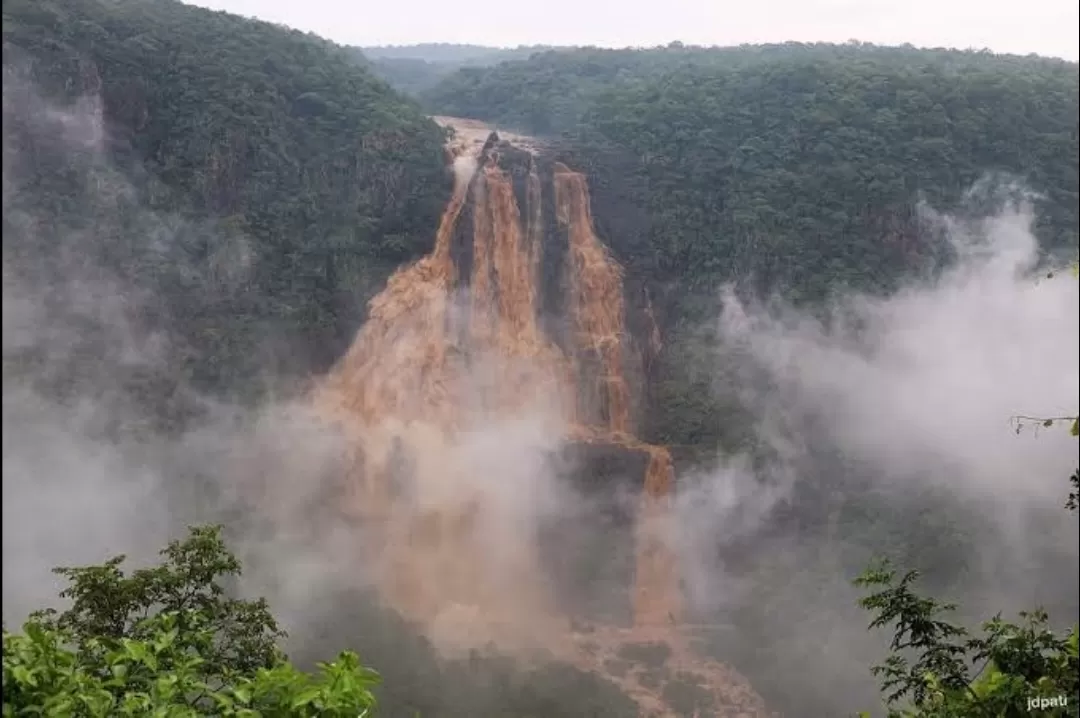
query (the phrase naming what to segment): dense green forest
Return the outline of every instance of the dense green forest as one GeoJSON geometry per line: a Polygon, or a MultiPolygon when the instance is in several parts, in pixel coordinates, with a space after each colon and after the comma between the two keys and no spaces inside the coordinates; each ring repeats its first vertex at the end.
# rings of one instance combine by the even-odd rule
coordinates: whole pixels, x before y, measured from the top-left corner
{"type": "Polygon", "coordinates": [[[421,43],[411,45],[393,46],[395,45],[360,47],[364,55],[373,60],[394,60],[415,59],[437,65],[443,65],[455,68],[491,66],[509,60],[526,58],[537,52],[542,52],[553,48],[546,45],[520,46],[512,48],[452,43],[421,43]]]}
{"type": "MultiPolygon", "coordinates": [[[[982,212],[1020,186],[1037,194],[1038,233],[1046,249],[1075,252],[1078,234],[1078,69],[1076,63],[980,53],[850,45],[786,45],[709,49],[674,46],[645,51],[586,49],[543,53],[491,67],[460,69],[423,96],[429,109],[443,114],[476,117],[526,132],[561,137],[569,163],[588,171],[600,231],[632,273],[647,277],[660,301],[662,323],[677,336],[680,324],[696,324],[700,299],[722,282],[735,281],[759,294],[777,291],[795,302],[817,302],[848,289],[877,292],[893,290],[903,276],[930,269],[947,259],[948,249],[920,220],[916,206],[923,201],[938,210],[982,212]]],[[[719,427],[705,425],[716,407],[695,405],[707,394],[683,375],[687,346],[671,341],[658,372],[651,436],[661,442],[695,445],[719,440],[719,427]]]]}
{"type": "MultiPolygon", "coordinates": [[[[475,117],[535,134],[563,133],[594,151],[607,151],[624,160],[616,173],[625,176],[622,195],[647,211],[644,237],[611,230],[611,242],[625,247],[623,254],[659,277],[753,276],[818,299],[834,284],[889,286],[897,273],[923,250],[913,237],[904,237],[910,206],[921,198],[942,209],[955,206],[963,193],[987,172],[1007,173],[1046,196],[1042,229],[1048,246],[1077,246],[1077,65],[1063,61],[905,48],[795,44],[721,49],[671,47],[646,51],[589,49],[543,53],[493,67],[461,69],[423,96],[428,107],[443,114],[475,117]]],[[[588,166],[597,195],[617,174],[597,160],[588,166]]]]}
{"type": "Polygon", "coordinates": [[[5,256],[36,257],[43,245],[79,250],[164,301],[158,310],[174,334],[176,375],[207,390],[256,392],[267,369],[281,376],[301,376],[332,361],[351,339],[365,299],[393,267],[424,252],[449,190],[440,130],[414,106],[360,66],[346,50],[309,35],[173,2],[42,1],[4,3],[5,137],[21,150],[5,156],[5,256]],[[49,111],[66,107],[79,122],[104,125],[100,147],[57,146],[50,134],[49,111]],[[223,284],[210,268],[224,260],[221,252],[233,252],[229,266],[247,265],[243,275],[223,284]],[[145,240],[153,233],[171,237],[163,248],[145,240]],[[100,97],[100,104],[71,104],[79,97],[100,97]]]}
{"type": "Polygon", "coordinates": [[[488,67],[510,60],[527,58],[533,54],[552,49],[548,46],[521,46],[514,48],[498,48],[474,45],[445,43],[427,43],[407,46],[386,46],[350,48],[368,64],[373,73],[385,80],[398,90],[409,95],[417,96],[431,89],[446,76],[463,67],[488,67]]]}

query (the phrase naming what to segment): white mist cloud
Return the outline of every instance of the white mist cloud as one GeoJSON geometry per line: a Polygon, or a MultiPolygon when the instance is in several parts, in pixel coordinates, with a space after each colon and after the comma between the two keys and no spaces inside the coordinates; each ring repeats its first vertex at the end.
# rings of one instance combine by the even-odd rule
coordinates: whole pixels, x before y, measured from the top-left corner
{"type": "Polygon", "coordinates": [[[713,610],[731,605],[746,587],[718,568],[716,550],[719,544],[752,534],[766,521],[772,509],[789,494],[792,477],[782,470],[785,475],[772,477],[780,480],[775,484],[760,481],[748,458],[742,455],[718,458],[712,466],[695,468],[680,475],[669,532],[679,557],[685,600],[694,612],[713,610]]]}
{"type": "Polygon", "coordinates": [[[162,498],[163,479],[153,444],[106,438],[129,414],[114,383],[121,372],[160,364],[169,349],[167,338],[137,320],[147,297],[91,263],[80,247],[86,232],[73,229],[65,243],[49,245],[42,230],[54,220],[23,207],[26,149],[20,142],[32,141],[33,151],[66,155],[85,195],[71,198],[74,203],[92,197],[105,206],[134,196],[133,188],[106,164],[100,101],[84,99],[65,109],[46,102],[12,65],[5,64],[3,195],[5,246],[3,269],[3,606],[5,619],[21,620],[29,610],[55,603],[60,583],[49,571],[55,566],[97,562],[121,552],[144,561],[170,537],[169,513],[162,498]],[[41,383],[57,385],[82,383],[82,391],[62,402],[40,391],[41,383]],[[31,128],[33,140],[17,133],[19,126],[31,128]]]}
{"type": "MultiPolygon", "coordinates": [[[[721,457],[714,466],[683,474],[675,521],[690,602],[712,620],[755,612],[756,623],[742,626],[746,648],[731,658],[738,666],[759,661],[760,651],[784,650],[758,669],[777,679],[799,665],[807,688],[837,711],[872,707],[876,692],[868,668],[886,654],[880,638],[865,631],[870,616],[857,608],[851,582],[873,552],[906,559],[903,567],[949,574],[950,593],[969,622],[1042,605],[1062,607],[1065,622],[1078,600],[1075,577],[1078,555],[1076,518],[1063,508],[1079,447],[1065,426],[1017,431],[1012,416],[1075,416],[1080,388],[1080,283],[1066,272],[1049,279],[1035,268],[1038,255],[1029,208],[1016,204],[996,216],[975,222],[932,216],[946,228],[959,256],[955,265],[932,280],[914,282],[889,297],[849,296],[812,315],[781,302],[744,302],[726,293],[712,362],[722,394],[738,394],[755,416],[757,434],[772,451],[772,460],[753,465],[745,456],[721,457]],[[836,491],[859,491],[850,501],[836,491]],[[933,530],[948,546],[921,532],[933,530]]],[[[796,684],[784,678],[788,699],[796,684]]]]}
{"type": "Polygon", "coordinates": [[[472,178],[477,168],[477,158],[471,154],[462,154],[454,158],[452,165],[455,178],[455,182],[456,186],[463,186],[468,184],[472,178]]]}
{"type": "Polygon", "coordinates": [[[538,537],[543,521],[565,512],[572,503],[571,493],[558,484],[555,463],[560,434],[544,412],[525,410],[518,416],[501,420],[477,415],[469,418],[470,427],[451,438],[436,430],[424,440],[418,426],[403,435],[414,460],[407,494],[392,507],[391,534],[415,534],[429,524],[435,533],[412,541],[407,550],[395,539],[378,558],[387,577],[396,570],[409,571],[419,592],[406,595],[390,589],[404,605],[423,606],[425,593],[434,601],[425,631],[438,648],[448,655],[493,642],[506,649],[542,647],[551,636],[544,633],[552,618],[551,593],[539,555],[538,537]]]}
{"type": "Polygon", "coordinates": [[[137,562],[153,558],[152,552],[169,540],[170,522],[161,494],[161,477],[152,462],[146,463],[138,452],[93,438],[101,422],[107,419],[90,400],[64,408],[43,400],[25,387],[12,386],[5,380],[3,403],[3,618],[21,620],[30,611],[54,603],[63,583],[49,573],[53,566],[97,563],[106,558],[123,552],[137,562]]]}
{"type": "MultiPolygon", "coordinates": [[[[93,254],[103,243],[144,242],[151,256],[167,257],[191,225],[140,204],[140,195],[126,173],[110,163],[100,99],[83,97],[64,107],[43,98],[16,65],[5,62],[3,197],[5,236],[3,264],[3,613],[5,622],[19,623],[30,610],[57,603],[61,584],[50,570],[57,565],[95,564],[122,552],[135,566],[153,560],[169,540],[182,537],[187,523],[218,521],[257,507],[266,517],[251,528],[238,521],[233,547],[253,563],[245,573],[245,589],[267,588],[288,609],[302,605],[312,585],[333,585],[346,544],[323,495],[331,490],[332,465],[345,453],[339,436],[291,404],[274,401],[256,411],[212,402],[180,380],[174,394],[205,413],[200,423],[169,436],[153,426],[154,416],[136,404],[131,382],[173,373],[178,346],[157,290],[137,285],[93,254]],[[32,178],[60,167],[72,183],[67,214],[37,207],[32,178]],[[304,511],[322,500],[324,505],[313,515],[304,511]]],[[[202,286],[226,293],[242,285],[253,263],[253,250],[239,233],[209,237],[199,228],[212,249],[205,266],[184,266],[185,271],[205,274],[202,286]]]]}
{"type": "MultiPolygon", "coordinates": [[[[721,351],[742,353],[769,378],[765,395],[748,385],[743,391],[762,412],[762,432],[780,454],[783,477],[762,484],[739,457],[725,459],[704,476],[691,474],[684,481],[693,487],[679,503],[687,515],[679,521],[696,540],[711,533],[693,527],[712,524],[712,534],[744,535],[799,477],[791,475],[801,450],[792,433],[811,420],[824,430],[824,439],[844,455],[873,468],[879,480],[895,486],[936,486],[962,499],[992,506],[994,521],[1016,538],[1032,527],[1033,511],[1059,508],[1066,492],[1066,478],[1077,464],[1078,444],[1065,428],[1017,431],[1013,416],[1053,417],[1075,415],[1080,387],[1080,287],[1066,272],[1049,279],[1033,272],[1038,257],[1029,208],[1015,207],[991,219],[970,223],[949,220],[950,236],[958,251],[958,264],[933,281],[913,284],[887,298],[853,296],[836,303],[824,320],[782,304],[743,304],[730,293],[725,298],[719,333],[721,351]]],[[[1060,527],[1068,535],[1070,517],[1060,510],[1060,527]]]]}
{"type": "Polygon", "coordinates": [[[1054,416],[1074,414],[1080,387],[1079,283],[1067,275],[1045,280],[1031,273],[1038,255],[1029,211],[1017,208],[974,226],[954,225],[952,235],[960,253],[959,265],[931,284],[913,285],[886,299],[851,297],[822,322],[781,307],[770,314],[728,299],[722,322],[722,340],[742,344],[793,399],[792,410],[811,412],[822,418],[833,439],[845,452],[876,464],[894,480],[927,480],[1005,503],[1061,501],[1062,481],[1077,461],[1077,443],[1066,431],[1014,434],[1010,418],[1017,415],[1054,416]]]}

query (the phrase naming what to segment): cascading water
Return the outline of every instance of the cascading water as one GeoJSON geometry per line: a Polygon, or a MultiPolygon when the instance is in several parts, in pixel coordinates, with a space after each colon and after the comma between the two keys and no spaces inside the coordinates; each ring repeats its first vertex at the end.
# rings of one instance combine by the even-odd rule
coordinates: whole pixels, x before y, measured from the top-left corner
{"type": "Polygon", "coordinates": [[[490,641],[507,648],[541,646],[566,657],[571,633],[540,567],[534,539],[508,525],[498,546],[482,545],[492,534],[476,527],[502,520],[472,475],[477,468],[452,458],[475,426],[507,422],[530,412],[545,416],[546,430],[562,441],[606,445],[647,456],[635,528],[635,568],[632,588],[633,632],[671,631],[681,616],[676,563],[664,535],[674,474],[668,450],[644,444],[633,437],[631,395],[625,369],[627,348],[622,270],[595,233],[586,178],[557,162],[551,168],[549,189],[532,161],[501,167],[500,152],[511,149],[492,136],[474,156],[457,149],[455,189],[441,219],[432,253],[391,276],[385,289],[371,301],[368,319],[350,349],[316,390],[316,402],[347,430],[356,448],[346,509],[373,527],[368,570],[386,602],[423,628],[443,648],[481,646],[490,641]],[[552,336],[543,321],[542,268],[548,250],[561,260],[563,336],[552,336]],[[400,488],[402,456],[408,457],[407,488],[400,488]],[[545,246],[551,236],[565,237],[565,247],[545,246]],[[544,200],[554,205],[545,215],[544,200]]]}

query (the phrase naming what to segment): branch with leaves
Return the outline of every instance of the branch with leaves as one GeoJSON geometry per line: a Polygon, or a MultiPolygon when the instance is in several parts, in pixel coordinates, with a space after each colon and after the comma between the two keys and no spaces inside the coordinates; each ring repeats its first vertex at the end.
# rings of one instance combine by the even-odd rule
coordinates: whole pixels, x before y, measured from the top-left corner
{"type": "Polygon", "coordinates": [[[869,628],[890,627],[894,632],[890,647],[893,654],[870,670],[881,679],[890,718],[999,718],[1017,715],[1025,711],[1030,698],[1068,696],[1073,704],[1046,716],[1076,716],[1075,696],[1080,688],[1076,626],[1061,637],[1048,628],[1048,616],[1041,610],[1020,614],[1019,623],[1006,622],[998,615],[983,624],[980,636],[946,619],[956,606],[918,595],[912,588],[919,574],[912,570],[901,576],[886,562],[878,562],[855,581],[857,586],[877,590],[860,600],[860,606],[876,613],[869,628]]]}
{"type": "Polygon", "coordinates": [[[224,545],[219,527],[195,527],[186,540],[169,543],[161,565],[126,575],[121,571],[122,555],[97,566],[55,569],[72,583],[61,595],[73,601],[65,612],[43,611],[33,614],[19,634],[3,632],[3,716],[46,715],[61,718],[104,718],[153,715],[178,718],[214,715],[224,718],[297,717],[364,718],[375,710],[374,688],[379,674],[362,666],[354,652],[343,652],[332,662],[319,664],[317,674],[302,673],[290,664],[275,643],[282,635],[264,600],[244,601],[227,597],[220,578],[240,573],[240,564],[224,545]]]}
{"type": "MultiPolygon", "coordinates": [[[[886,560],[877,562],[855,581],[855,585],[875,591],[860,600],[860,606],[875,613],[869,627],[893,629],[890,657],[870,670],[881,679],[890,718],[1009,718],[1029,713],[1029,699],[1066,697],[1065,705],[1054,705],[1041,714],[1049,717],[1080,716],[1080,660],[1078,656],[1078,625],[1059,637],[1048,626],[1048,615],[1041,609],[1020,614],[1018,623],[1004,621],[999,614],[982,625],[982,635],[972,636],[966,629],[945,619],[956,607],[915,593],[913,586],[919,574],[912,570],[900,576],[886,560]]],[[[1079,434],[1077,417],[1015,417],[1015,421],[1032,421],[1048,428],[1058,422],[1070,422],[1073,437],[1079,434]]],[[[1076,512],[1079,472],[1073,472],[1066,508],[1076,512]]]]}

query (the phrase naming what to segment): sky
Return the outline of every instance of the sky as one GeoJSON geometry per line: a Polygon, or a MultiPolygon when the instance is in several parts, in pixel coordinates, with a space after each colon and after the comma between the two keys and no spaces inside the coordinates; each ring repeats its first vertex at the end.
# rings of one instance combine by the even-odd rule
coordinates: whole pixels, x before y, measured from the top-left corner
{"type": "Polygon", "coordinates": [[[845,42],[852,39],[878,44],[987,49],[997,52],[1061,57],[1075,62],[1078,58],[1080,15],[1077,0],[1027,0],[1023,3],[1000,0],[757,0],[746,2],[711,0],[534,0],[471,0],[459,6],[445,0],[254,0],[198,0],[192,4],[258,18],[318,34],[342,44],[365,46],[445,42],[508,47],[537,44],[615,47],[662,45],[673,41],[701,45],[729,45],[791,41],[845,42]]]}

